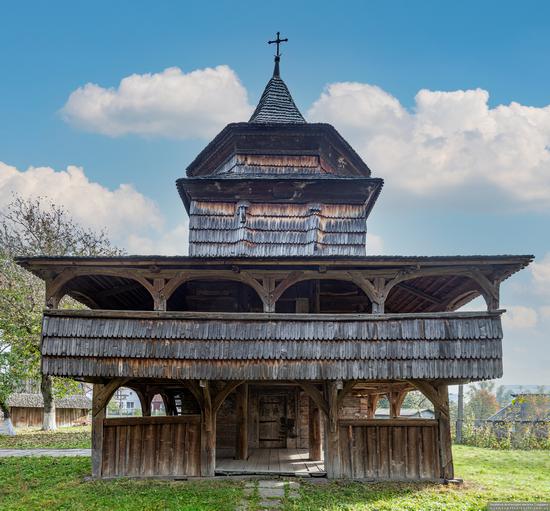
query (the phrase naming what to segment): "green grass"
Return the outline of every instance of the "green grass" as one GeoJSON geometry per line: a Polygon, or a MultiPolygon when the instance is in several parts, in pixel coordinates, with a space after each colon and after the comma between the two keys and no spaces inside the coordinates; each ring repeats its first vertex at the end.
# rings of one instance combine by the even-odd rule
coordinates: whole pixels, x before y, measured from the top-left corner
{"type": "MultiPolygon", "coordinates": [[[[465,479],[465,484],[461,486],[427,484],[353,483],[337,483],[303,482],[300,489],[300,498],[293,501],[287,498],[284,502],[284,511],[473,511],[484,510],[488,501],[550,501],[550,451],[496,451],[480,448],[457,446],[454,450],[456,475],[465,479]]],[[[223,479],[212,481],[175,482],[126,480],[106,481],[88,481],[84,479],[90,472],[90,461],[86,458],[45,458],[0,458],[0,510],[109,510],[131,511],[137,510],[227,511],[235,509],[242,498],[244,482],[236,480],[223,479]]],[[[251,496],[251,510],[255,509],[258,502],[257,494],[251,496]]]]}
{"type": "Polygon", "coordinates": [[[242,497],[242,481],[216,481],[175,482],[161,481],[138,481],[125,479],[110,481],[87,481],[83,479],[90,474],[91,466],[89,458],[41,458],[8,458],[0,459],[0,510],[21,511],[33,510],[96,511],[102,510],[131,511],[175,510],[182,511],[233,511],[242,497]]]}
{"type": "Polygon", "coordinates": [[[303,484],[300,489],[300,500],[285,502],[285,511],[401,511],[476,511],[485,509],[488,501],[550,501],[550,451],[491,450],[482,448],[455,446],[453,450],[455,462],[455,474],[464,480],[464,485],[409,484],[383,483],[369,484],[351,483],[303,484]]]}
{"type": "Polygon", "coordinates": [[[42,448],[67,449],[72,448],[91,448],[91,431],[90,426],[77,426],[75,427],[65,427],[59,428],[55,431],[46,432],[34,429],[17,429],[17,435],[13,436],[0,435],[0,449],[19,449],[42,448]]]}

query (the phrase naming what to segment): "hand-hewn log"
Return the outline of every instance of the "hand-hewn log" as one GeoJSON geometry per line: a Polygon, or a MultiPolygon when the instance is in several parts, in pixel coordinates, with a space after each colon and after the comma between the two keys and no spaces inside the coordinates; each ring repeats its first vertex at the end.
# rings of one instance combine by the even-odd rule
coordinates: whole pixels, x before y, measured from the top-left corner
{"type": "Polygon", "coordinates": [[[436,411],[436,417],[439,423],[439,432],[438,436],[439,440],[440,457],[441,463],[441,477],[446,480],[454,479],[454,470],[452,454],[452,446],[448,394],[448,389],[447,385],[443,385],[438,388],[438,392],[440,396],[443,406],[436,411]]]}
{"type": "Polygon", "coordinates": [[[309,415],[308,420],[309,432],[309,460],[321,460],[321,438],[320,415],[319,408],[311,398],[309,400],[309,415]]]}
{"type": "Polygon", "coordinates": [[[209,381],[201,381],[200,386],[203,396],[201,408],[202,413],[201,428],[201,476],[211,477],[215,475],[216,436],[216,411],[213,406],[211,397],[209,381]]]}
{"type": "Polygon", "coordinates": [[[105,407],[106,403],[100,397],[103,385],[99,384],[94,384],[93,387],[92,410],[92,476],[95,478],[100,478],[102,474],[101,470],[102,468],[103,431],[103,423],[105,416],[105,407]]]}
{"type": "Polygon", "coordinates": [[[237,423],[236,446],[236,454],[235,459],[244,460],[248,459],[248,384],[245,383],[237,388],[237,396],[236,407],[237,423]]]}
{"type": "Polygon", "coordinates": [[[327,477],[332,479],[341,478],[341,466],[338,423],[338,393],[337,382],[328,382],[327,386],[328,408],[327,427],[325,427],[327,440],[326,445],[325,468],[327,472],[327,477]]]}

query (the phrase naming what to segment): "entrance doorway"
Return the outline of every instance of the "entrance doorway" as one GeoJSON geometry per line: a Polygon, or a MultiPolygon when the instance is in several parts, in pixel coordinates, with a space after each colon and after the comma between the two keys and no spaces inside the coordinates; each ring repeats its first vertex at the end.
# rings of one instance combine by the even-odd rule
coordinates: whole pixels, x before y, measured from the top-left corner
{"type": "Polygon", "coordinates": [[[287,428],[287,396],[284,394],[261,395],[259,398],[259,449],[279,449],[286,448],[287,428]]]}

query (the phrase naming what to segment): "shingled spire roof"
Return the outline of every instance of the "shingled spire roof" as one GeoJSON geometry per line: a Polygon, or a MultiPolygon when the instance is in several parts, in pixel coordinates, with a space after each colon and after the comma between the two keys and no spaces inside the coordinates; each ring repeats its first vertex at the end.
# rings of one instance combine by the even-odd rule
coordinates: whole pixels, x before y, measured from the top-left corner
{"type": "MultiPolygon", "coordinates": [[[[277,46],[277,54],[275,57],[275,63],[273,75],[266,86],[257,106],[249,121],[251,123],[281,123],[302,124],[307,123],[297,107],[284,81],[281,79],[279,67],[280,57],[278,45],[277,46]]],[[[270,41],[270,43],[287,41],[279,39],[279,32],[277,36],[278,41],[270,41]]]]}

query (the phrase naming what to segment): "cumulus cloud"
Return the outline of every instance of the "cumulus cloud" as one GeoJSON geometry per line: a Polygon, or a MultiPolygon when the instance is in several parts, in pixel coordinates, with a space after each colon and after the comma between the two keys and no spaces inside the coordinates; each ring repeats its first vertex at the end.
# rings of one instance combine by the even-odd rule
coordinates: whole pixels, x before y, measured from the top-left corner
{"type": "Polygon", "coordinates": [[[381,236],[375,234],[367,233],[366,238],[366,251],[367,255],[379,255],[383,254],[384,245],[383,240],[381,236]]]}
{"type": "Polygon", "coordinates": [[[547,253],[543,259],[539,262],[537,261],[533,262],[530,266],[534,284],[536,289],[543,294],[546,294],[550,296],[550,253],[547,253]]]}
{"type": "Polygon", "coordinates": [[[157,255],[188,255],[188,241],[189,235],[188,226],[188,222],[184,222],[171,229],[159,232],[154,237],[141,235],[132,233],[128,236],[126,247],[128,253],[134,254],[157,255]]]}
{"type": "Polygon", "coordinates": [[[446,92],[420,90],[416,96],[414,109],[408,110],[393,96],[376,86],[360,83],[341,82],[329,85],[307,113],[310,121],[332,123],[351,142],[377,175],[385,178],[393,188],[422,198],[456,196],[461,200],[476,201],[486,207],[500,204],[542,209],[550,209],[550,106],[542,108],[530,107],[515,103],[490,108],[488,104],[489,93],[482,89],[446,92]],[[487,199],[490,194],[503,198],[505,203],[487,199]],[[461,195],[457,193],[461,188],[468,193],[461,195]]]}
{"type": "Polygon", "coordinates": [[[65,120],[82,129],[111,136],[134,134],[145,136],[163,136],[173,138],[209,138],[230,122],[247,120],[253,108],[248,103],[247,93],[234,71],[224,64],[213,68],[206,68],[185,73],[177,67],[168,68],[158,73],[136,74],[123,78],[117,88],[106,88],[89,82],[71,94],[61,112],[65,120]]]}
{"type": "Polygon", "coordinates": [[[514,306],[506,306],[506,312],[503,316],[503,324],[505,328],[516,329],[526,329],[533,328],[537,325],[538,319],[537,311],[529,307],[519,305],[514,306]]]}
{"type": "Polygon", "coordinates": [[[98,229],[106,228],[114,240],[124,245],[129,232],[137,233],[160,229],[163,223],[163,218],[156,204],[150,199],[138,192],[130,184],[121,184],[118,188],[111,190],[95,182],[89,180],[81,167],[68,166],[66,170],[56,170],[50,167],[30,167],[26,170],[19,170],[0,161],[0,207],[9,203],[15,194],[30,198],[40,196],[47,197],[57,204],[64,206],[77,221],[83,225],[98,229]]]}

